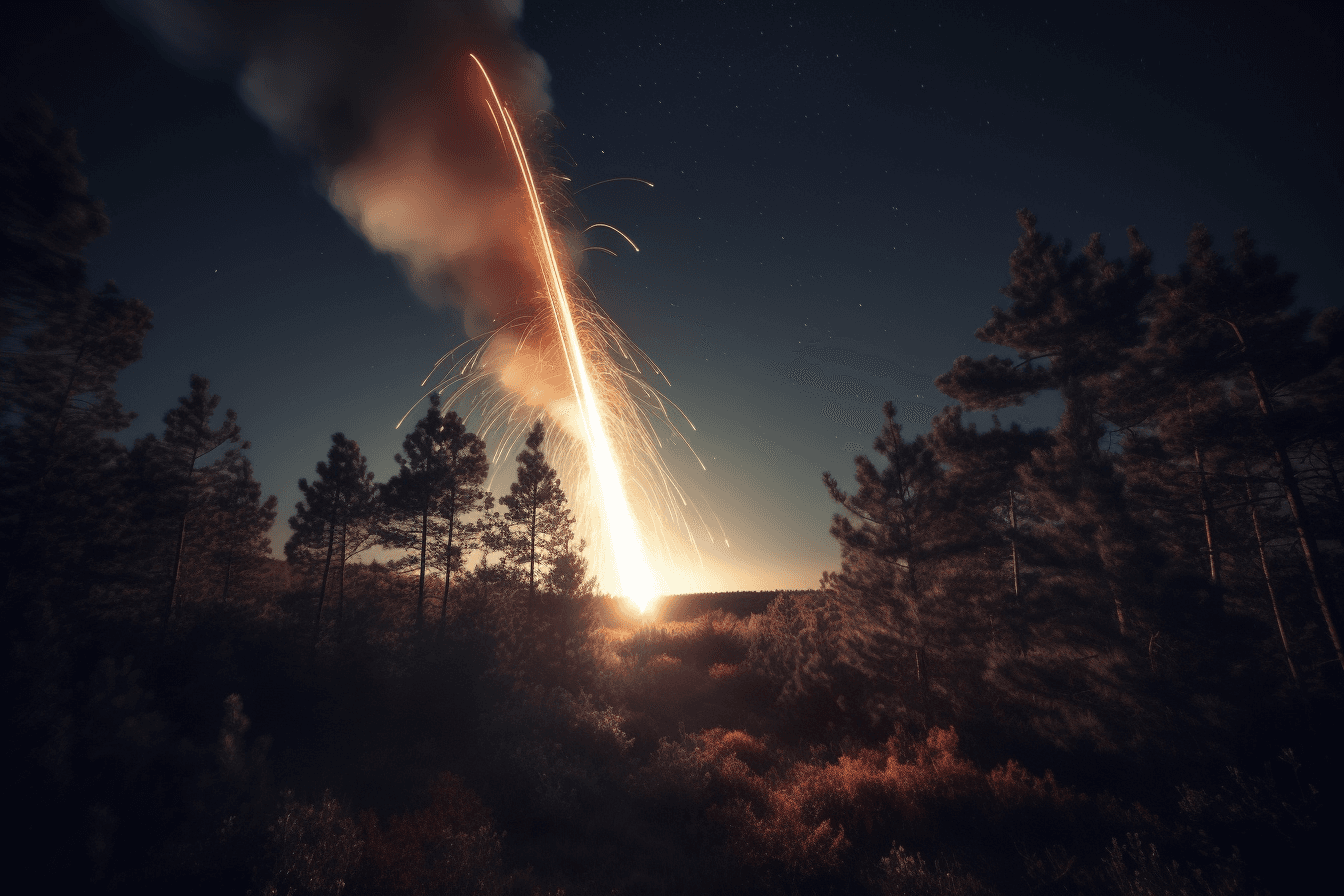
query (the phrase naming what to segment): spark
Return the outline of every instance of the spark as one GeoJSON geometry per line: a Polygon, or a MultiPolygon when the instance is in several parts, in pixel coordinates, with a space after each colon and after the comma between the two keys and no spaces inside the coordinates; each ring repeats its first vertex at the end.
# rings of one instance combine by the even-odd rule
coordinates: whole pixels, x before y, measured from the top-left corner
{"type": "Polygon", "coordinates": [[[629,236],[617,228],[609,224],[601,223],[595,223],[584,229],[583,233],[587,233],[588,231],[598,227],[609,229],[615,232],[623,238],[631,245],[635,252],[640,252],[639,248],[629,236]]]}
{"type": "MultiPolygon", "coordinates": [[[[609,432],[612,424],[633,423],[647,434],[647,416],[628,396],[632,382],[642,388],[644,399],[662,405],[662,399],[653,389],[613,364],[602,364],[605,348],[614,344],[639,373],[637,364],[626,347],[630,343],[607,316],[595,313],[582,296],[570,294],[538,190],[519,132],[480,59],[471,54],[490,91],[489,107],[495,126],[516,160],[530,208],[539,267],[574,404],[579,420],[590,473],[596,480],[606,535],[610,543],[623,596],[644,612],[655,599],[655,579],[647,559],[646,545],[631,510],[625,487],[625,472],[618,460],[609,432]],[[585,329],[597,330],[586,347],[580,333],[580,316],[585,329]]],[[[492,365],[482,363],[494,350],[495,340],[487,337],[454,375],[444,380],[460,385],[455,399],[492,365]]],[[[499,402],[482,410],[485,426],[508,425],[510,412],[499,402]]],[[[540,326],[540,319],[527,322],[523,339],[515,342],[513,354],[518,355],[528,334],[540,326]]],[[[544,373],[545,363],[533,363],[532,374],[544,373]]],[[[539,378],[531,381],[533,390],[542,388],[539,378]]],[[[673,485],[671,490],[684,502],[684,495],[673,485]]],[[[450,352],[439,364],[455,356],[450,352]]]]}
{"type": "Polygon", "coordinates": [[[654,184],[640,178],[622,176],[620,177],[615,177],[596,182],[574,191],[575,195],[596,186],[617,181],[633,181],[644,184],[650,188],[654,188],[654,184]]]}

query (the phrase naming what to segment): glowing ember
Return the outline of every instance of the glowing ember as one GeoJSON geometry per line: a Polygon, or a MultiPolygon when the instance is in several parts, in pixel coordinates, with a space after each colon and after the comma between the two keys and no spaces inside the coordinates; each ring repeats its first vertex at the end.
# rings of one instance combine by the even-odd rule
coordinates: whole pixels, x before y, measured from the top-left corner
{"type": "Polygon", "coordinates": [[[517,162],[531,207],[539,263],[549,303],[561,341],[564,360],[582,424],[590,468],[595,473],[603,511],[602,517],[613,551],[623,596],[644,612],[655,597],[654,578],[646,560],[645,548],[625,493],[621,468],[616,460],[608,434],[605,418],[607,409],[593,383],[567,291],[543,209],[518,131],[480,60],[471,54],[489,87],[492,100],[492,113],[517,162]]]}

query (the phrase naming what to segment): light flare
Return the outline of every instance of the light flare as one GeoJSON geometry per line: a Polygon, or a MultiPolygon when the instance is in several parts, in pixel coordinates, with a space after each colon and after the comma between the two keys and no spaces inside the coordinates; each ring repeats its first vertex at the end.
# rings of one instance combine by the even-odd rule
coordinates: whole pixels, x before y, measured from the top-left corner
{"type": "Polygon", "coordinates": [[[595,388],[543,207],[521,139],[511,116],[499,97],[486,69],[475,54],[470,54],[485,80],[492,98],[490,112],[502,137],[506,139],[518,165],[530,205],[535,229],[535,240],[542,277],[553,318],[561,338],[562,352],[583,429],[590,467],[596,478],[603,509],[603,521],[610,541],[623,595],[643,612],[655,600],[655,580],[646,558],[646,550],[626,495],[622,472],[608,435],[604,403],[595,388]]]}

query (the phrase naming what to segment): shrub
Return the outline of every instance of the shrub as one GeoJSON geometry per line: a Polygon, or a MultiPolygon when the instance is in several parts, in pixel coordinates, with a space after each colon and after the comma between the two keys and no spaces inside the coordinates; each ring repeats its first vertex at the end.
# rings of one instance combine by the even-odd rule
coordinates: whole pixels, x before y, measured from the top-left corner
{"type": "Polygon", "coordinates": [[[1156,893],[1165,896],[1230,896],[1239,891],[1240,881],[1233,876],[1222,876],[1214,880],[1206,880],[1203,871],[1180,862],[1164,860],[1155,844],[1147,843],[1136,833],[1130,832],[1122,845],[1118,839],[1112,839],[1104,870],[1104,878],[1119,896],[1151,896],[1156,893]]]}
{"type": "Polygon", "coordinates": [[[918,853],[907,853],[902,846],[893,845],[891,852],[880,861],[881,874],[878,880],[878,891],[885,896],[990,896],[993,892],[977,880],[943,861],[937,861],[932,868],[918,853]]]}
{"type": "Polygon", "coordinates": [[[270,869],[260,893],[269,896],[337,896],[345,891],[356,871],[363,855],[365,843],[359,828],[344,807],[327,791],[316,804],[303,803],[288,791],[284,794],[280,815],[271,827],[268,854],[270,869]]]}
{"type": "Polygon", "coordinates": [[[365,844],[359,890],[370,893],[424,896],[431,894],[470,894],[484,896],[502,891],[502,846],[490,816],[478,797],[451,773],[444,773],[431,789],[429,807],[389,818],[384,826],[371,811],[361,817],[365,844]]]}

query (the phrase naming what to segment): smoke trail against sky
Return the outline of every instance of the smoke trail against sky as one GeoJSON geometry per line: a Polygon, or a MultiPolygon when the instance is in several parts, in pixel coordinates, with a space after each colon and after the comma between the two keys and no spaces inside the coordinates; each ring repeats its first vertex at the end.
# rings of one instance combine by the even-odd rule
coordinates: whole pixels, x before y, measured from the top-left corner
{"type": "MultiPolygon", "coordinates": [[[[522,0],[379,0],[282,0],[270,2],[184,0],[122,0],[120,7],[148,26],[172,57],[193,67],[237,72],[239,90],[250,107],[285,141],[312,156],[331,201],[377,248],[396,256],[427,303],[460,308],[469,337],[529,319],[539,287],[527,208],[516,188],[517,171],[502,151],[496,126],[481,96],[481,81],[467,54],[475,51],[514,104],[530,150],[537,151],[545,135],[536,130],[535,115],[550,109],[547,65],[515,35],[522,0]]],[[[556,398],[546,383],[529,382],[528,400],[540,405],[556,398]]],[[[497,350],[513,349],[512,340],[500,339],[497,350]]],[[[515,361],[525,369],[537,368],[524,357],[515,361]]]]}
{"type": "Polygon", "coordinates": [[[584,536],[594,545],[599,579],[611,582],[612,540],[621,534],[605,495],[615,487],[634,488],[640,494],[643,527],[659,545],[677,551],[666,532],[695,541],[682,510],[688,503],[661,461],[650,417],[672,426],[666,402],[642,382],[641,354],[586,296],[571,295],[560,304],[578,306],[585,352],[603,391],[601,430],[613,432],[624,462],[600,489],[588,460],[594,444],[591,410],[582,413],[569,358],[551,302],[566,274],[543,281],[540,217],[569,259],[554,270],[572,271],[582,256],[582,242],[564,215],[570,206],[563,179],[548,165],[548,73],[543,59],[522,44],[515,31],[522,3],[481,0],[369,2],[365,0],[249,0],[120,0],[127,13],[147,25],[169,54],[187,65],[234,75],[244,100],[284,141],[311,156],[330,200],[375,248],[396,257],[420,295],[432,305],[458,308],[468,337],[484,337],[477,352],[435,371],[452,405],[479,389],[466,412],[486,438],[501,434],[495,461],[543,410],[550,422],[547,455],[560,472],[584,536]],[[538,212],[520,185],[520,170],[505,139],[508,117],[518,125],[539,196],[538,212]],[[491,107],[485,71],[511,110],[491,107]]]}

